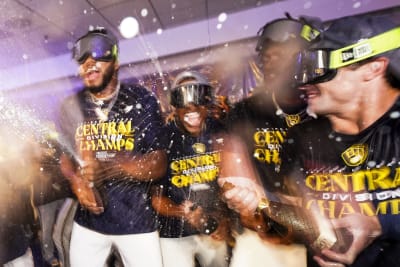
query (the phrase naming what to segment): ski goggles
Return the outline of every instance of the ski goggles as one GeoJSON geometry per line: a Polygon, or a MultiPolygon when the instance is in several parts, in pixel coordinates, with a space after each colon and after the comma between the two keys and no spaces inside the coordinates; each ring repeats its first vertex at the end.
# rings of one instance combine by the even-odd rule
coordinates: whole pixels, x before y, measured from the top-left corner
{"type": "Polygon", "coordinates": [[[344,67],[392,50],[400,48],[400,27],[398,27],[368,39],[364,39],[359,42],[336,50],[328,49],[311,49],[303,51],[298,54],[295,77],[296,81],[300,84],[312,84],[329,81],[335,77],[338,68],[344,67]]]}
{"type": "Polygon", "coordinates": [[[112,40],[101,34],[94,33],[86,36],[78,40],[75,44],[72,51],[73,59],[77,61],[81,65],[90,55],[94,60],[103,61],[111,61],[117,57],[118,51],[117,45],[112,40]]]}
{"type": "Polygon", "coordinates": [[[263,48],[265,40],[268,40],[279,43],[287,42],[295,39],[302,40],[310,42],[318,37],[319,31],[306,24],[300,22],[295,20],[283,19],[276,21],[272,23],[268,23],[259,30],[258,34],[259,38],[256,47],[256,51],[260,52],[263,48]]]}
{"type": "Polygon", "coordinates": [[[184,84],[186,85],[179,86],[172,89],[170,95],[170,104],[176,108],[184,108],[190,104],[206,106],[207,105],[212,104],[214,97],[213,93],[213,89],[210,85],[200,84],[184,84]]]}

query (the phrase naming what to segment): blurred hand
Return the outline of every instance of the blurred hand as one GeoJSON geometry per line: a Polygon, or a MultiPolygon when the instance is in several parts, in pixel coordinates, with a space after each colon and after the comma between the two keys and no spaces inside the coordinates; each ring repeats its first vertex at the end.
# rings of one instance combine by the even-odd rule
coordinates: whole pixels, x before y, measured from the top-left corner
{"type": "Polygon", "coordinates": [[[97,178],[97,174],[99,173],[100,169],[99,170],[100,167],[97,161],[95,160],[86,160],[83,165],[79,167],[77,173],[78,171],[77,176],[86,181],[95,181],[97,178]]]}
{"type": "Polygon", "coordinates": [[[203,214],[203,209],[200,207],[193,208],[193,204],[192,202],[187,200],[183,203],[185,216],[185,220],[186,220],[193,226],[197,229],[200,229],[202,223],[205,223],[201,220],[203,219],[204,212],[203,214]]]}
{"type": "Polygon", "coordinates": [[[327,259],[317,256],[313,257],[318,263],[322,267],[327,267],[334,266],[341,267],[347,265],[352,264],[360,252],[366,248],[370,244],[378,237],[382,234],[381,226],[377,217],[375,216],[367,216],[360,214],[353,214],[344,217],[340,219],[336,219],[332,220],[332,224],[334,228],[346,228],[353,236],[353,241],[351,245],[348,250],[344,253],[337,253],[331,250],[326,249],[321,252],[327,259]]]}
{"type": "Polygon", "coordinates": [[[224,240],[228,242],[232,242],[233,238],[231,235],[230,230],[229,220],[227,219],[221,219],[218,224],[218,226],[216,230],[212,233],[209,235],[214,239],[220,241],[224,240]]]}
{"type": "Polygon", "coordinates": [[[223,200],[227,203],[228,207],[236,211],[242,215],[247,216],[253,214],[256,210],[261,199],[261,198],[265,197],[263,188],[253,180],[243,177],[222,177],[217,180],[223,192],[222,196],[223,200]]]}
{"type": "Polygon", "coordinates": [[[70,180],[71,187],[79,202],[83,207],[87,209],[91,212],[95,214],[100,214],[104,211],[104,207],[100,206],[99,205],[100,199],[99,201],[99,196],[96,196],[96,191],[93,190],[93,183],[78,177],[75,178],[70,180]]]}

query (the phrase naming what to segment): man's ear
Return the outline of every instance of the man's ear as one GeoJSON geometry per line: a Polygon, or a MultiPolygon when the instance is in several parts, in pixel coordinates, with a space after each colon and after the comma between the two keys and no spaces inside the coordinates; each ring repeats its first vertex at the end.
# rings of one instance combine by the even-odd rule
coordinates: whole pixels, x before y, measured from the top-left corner
{"type": "Polygon", "coordinates": [[[386,72],[386,70],[389,64],[389,59],[385,57],[379,57],[366,64],[365,66],[367,70],[364,75],[365,80],[369,80],[373,79],[378,76],[384,76],[386,72]]]}

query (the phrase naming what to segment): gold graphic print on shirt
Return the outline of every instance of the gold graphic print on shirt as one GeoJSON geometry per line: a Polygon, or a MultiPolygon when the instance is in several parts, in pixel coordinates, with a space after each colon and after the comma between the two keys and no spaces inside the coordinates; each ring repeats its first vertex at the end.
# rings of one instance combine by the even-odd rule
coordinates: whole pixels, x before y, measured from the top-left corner
{"type": "Polygon", "coordinates": [[[315,173],[307,176],[305,180],[305,185],[309,190],[307,195],[313,196],[306,203],[307,208],[314,206],[323,214],[329,218],[341,218],[349,214],[360,213],[369,216],[373,216],[381,214],[389,214],[396,215],[400,214],[400,178],[400,167],[392,169],[387,166],[382,167],[355,171],[350,173],[334,172],[336,173],[315,173]]]}
{"type": "Polygon", "coordinates": [[[361,165],[366,159],[368,155],[368,145],[366,144],[355,144],[353,145],[347,149],[341,154],[342,158],[347,166],[349,166],[353,167],[361,165]]]}
{"type": "Polygon", "coordinates": [[[208,183],[214,181],[217,177],[219,173],[220,152],[210,152],[210,153],[189,157],[181,159],[177,159],[171,162],[170,166],[172,174],[171,182],[175,186],[179,188],[189,186],[196,183],[200,184],[203,183],[208,183]]]}
{"type": "Polygon", "coordinates": [[[134,130],[132,127],[132,120],[122,120],[120,121],[113,121],[105,122],[97,121],[85,122],[78,126],[75,133],[75,138],[78,145],[81,151],[132,151],[134,148],[134,130]]]}
{"type": "Polygon", "coordinates": [[[255,147],[253,155],[258,161],[264,163],[268,165],[272,164],[279,165],[281,164],[280,152],[287,133],[287,131],[281,128],[270,128],[268,129],[261,129],[256,131],[253,136],[254,144],[255,147]]]}
{"type": "Polygon", "coordinates": [[[301,118],[300,114],[286,114],[285,119],[286,123],[288,127],[293,127],[295,125],[299,124],[301,122],[301,118]]]}

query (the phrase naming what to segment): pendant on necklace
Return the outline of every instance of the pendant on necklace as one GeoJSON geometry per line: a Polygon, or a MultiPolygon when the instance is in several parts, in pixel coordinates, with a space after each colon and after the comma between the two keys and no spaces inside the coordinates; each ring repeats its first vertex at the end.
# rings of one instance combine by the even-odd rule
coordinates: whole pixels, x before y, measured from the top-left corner
{"type": "Polygon", "coordinates": [[[300,114],[285,114],[285,117],[286,125],[287,123],[288,127],[292,127],[293,126],[300,123],[301,119],[301,118],[300,114]]]}
{"type": "Polygon", "coordinates": [[[100,107],[96,107],[95,110],[95,112],[97,116],[99,119],[99,120],[103,121],[107,121],[108,120],[108,116],[109,112],[107,109],[101,109],[100,107]]]}

